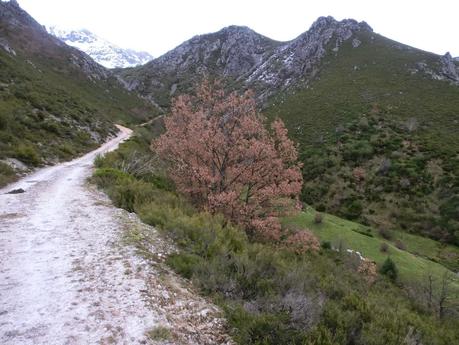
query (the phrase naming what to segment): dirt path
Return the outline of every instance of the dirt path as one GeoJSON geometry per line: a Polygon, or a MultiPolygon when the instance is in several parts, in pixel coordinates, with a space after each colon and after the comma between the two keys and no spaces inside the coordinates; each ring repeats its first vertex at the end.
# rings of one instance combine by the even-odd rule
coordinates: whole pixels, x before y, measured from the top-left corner
{"type": "Polygon", "coordinates": [[[113,207],[105,196],[85,183],[92,170],[92,163],[97,154],[113,150],[130,135],[130,129],[122,128],[120,134],[97,150],[71,162],[44,169],[0,191],[0,344],[17,344],[225,344],[229,342],[223,331],[223,323],[216,308],[194,294],[187,284],[169,271],[162,262],[164,255],[170,248],[153,229],[141,223],[136,216],[113,207]],[[125,244],[125,234],[134,232],[147,232],[157,243],[152,259],[148,261],[134,254],[134,247],[125,244]],[[5,194],[8,190],[23,188],[26,192],[19,194],[5,194]]]}

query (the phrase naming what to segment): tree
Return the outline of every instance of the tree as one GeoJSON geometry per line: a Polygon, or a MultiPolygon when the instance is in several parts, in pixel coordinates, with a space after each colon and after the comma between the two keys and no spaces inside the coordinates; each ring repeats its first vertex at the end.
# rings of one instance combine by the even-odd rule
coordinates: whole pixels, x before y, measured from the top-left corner
{"type": "Polygon", "coordinates": [[[290,210],[297,200],[302,186],[301,164],[297,162],[297,147],[287,136],[287,130],[281,120],[277,119],[271,125],[269,131],[265,126],[264,118],[257,112],[252,92],[241,94],[225,92],[219,84],[206,81],[198,88],[195,96],[185,95],[175,98],[170,115],[165,118],[166,132],[152,143],[152,149],[169,164],[169,173],[179,191],[190,197],[194,204],[213,213],[221,213],[236,223],[243,225],[247,230],[263,237],[278,240],[280,236],[280,225],[278,216],[290,210]]]}
{"type": "Polygon", "coordinates": [[[441,279],[435,278],[433,274],[429,272],[426,277],[425,282],[421,286],[421,293],[417,293],[417,299],[421,301],[428,309],[434,311],[441,320],[446,316],[448,311],[457,313],[457,306],[453,302],[455,298],[451,286],[453,282],[453,278],[452,274],[445,270],[441,277],[441,279]]]}

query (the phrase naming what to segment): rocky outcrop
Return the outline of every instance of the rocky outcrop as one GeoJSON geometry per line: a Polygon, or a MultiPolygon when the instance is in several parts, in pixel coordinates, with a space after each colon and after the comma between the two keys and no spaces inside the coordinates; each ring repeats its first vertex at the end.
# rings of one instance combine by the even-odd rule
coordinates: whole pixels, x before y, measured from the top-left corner
{"type": "Polygon", "coordinates": [[[459,83],[459,68],[457,65],[449,52],[448,52],[440,58],[441,68],[441,74],[445,77],[449,79],[454,82],[459,83]]]}
{"type": "Polygon", "coordinates": [[[371,27],[364,22],[360,23],[354,20],[350,20],[337,21],[331,17],[321,17],[313,24],[309,30],[293,40],[279,46],[269,59],[259,66],[250,74],[246,80],[247,84],[262,82],[265,90],[261,96],[265,98],[274,92],[285,89],[302,81],[308,82],[318,73],[320,62],[327,52],[327,47],[333,46],[333,52],[338,52],[342,44],[360,31],[372,31],[371,27]]]}
{"type": "Polygon", "coordinates": [[[189,88],[195,81],[204,75],[214,75],[231,79],[239,85],[256,89],[258,97],[262,101],[272,94],[312,78],[317,74],[319,63],[326,53],[329,46],[336,52],[344,42],[354,37],[353,47],[357,47],[362,43],[353,36],[360,31],[372,32],[367,23],[349,20],[338,21],[331,17],[320,17],[309,30],[292,41],[278,42],[261,35],[246,27],[230,26],[214,33],[194,37],[162,56],[141,67],[118,73],[129,89],[154,98],[164,107],[171,93],[189,88]]]}

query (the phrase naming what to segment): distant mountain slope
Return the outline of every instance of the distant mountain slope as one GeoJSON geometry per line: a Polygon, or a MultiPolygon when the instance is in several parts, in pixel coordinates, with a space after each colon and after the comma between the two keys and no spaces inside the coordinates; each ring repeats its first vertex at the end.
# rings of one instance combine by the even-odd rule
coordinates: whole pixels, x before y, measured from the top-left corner
{"type": "Polygon", "coordinates": [[[271,99],[265,110],[270,117],[281,116],[285,121],[291,133],[301,144],[305,184],[302,199],[320,209],[384,229],[400,229],[429,236],[442,241],[459,244],[459,88],[457,84],[457,66],[453,63],[450,55],[440,56],[412,48],[370,32],[358,32],[353,39],[344,43],[338,51],[329,50],[320,63],[318,76],[308,85],[284,92],[271,99]],[[358,48],[352,43],[354,39],[360,42],[358,48]]]}
{"type": "Polygon", "coordinates": [[[124,49],[104,39],[85,29],[79,30],[75,30],[65,29],[54,26],[47,28],[48,32],[69,45],[77,48],[87,54],[98,63],[108,68],[120,68],[133,67],[145,64],[154,58],[148,52],[140,52],[130,49],[124,49]]]}
{"type": "MultiPolygon", "coordinates": [[[[0,161],[0,184],[4,184],[14,176],[14,171],[3,163],[17,159],[29,166],[38,165],[72,157],[98,145],[114,132],[113,122],[118,121],[126,122],[143,121],[155,114],[155,110],[145,101],[125,90],[111,72],[95,62],[87,55],[48,34],[44,28],[18,6],[16,1],[0,2],[0,161]]],[[[22,165],[14,161],[16,166],[22,165]]]]}
{"type": "MultiPolygon", "coordinates": [[[[260,100],[264,101],[278,92],[311,83],[320,71],[320,65],[324,56],[330,52],[337,53],[344,42],[350,42],[356,49],[362,42],[355,36],[359,33],[371,33],[374,37],[378,37],[367,23],[349,19],[337,21],[331,17],[321,17],[312,25],[310,29],[293,40],[286,42],[277,42],[261,35],[246,27],[231,26],[214,33],[196,36],[160,57],[142,66],[117,72],[126,82],[127,87],[155,100],[162,106],[167,106],[171,94],[189,89],[191,84],[204,75],[216,76],[231,79],[239,86],[255,89],[260,100]]],[[[459,84],[459,75],[450,54],[441,59],[437,58],[440,64],[430,65],[421,65],[416,68],[436,79],[448,79],[459,84]]],[[[426,52],[424,56],[434,56],[426,52]]]]}
{"type": "Polygon", "coordinates": [[[127,87],[155,100],[163,107],[167,107],[173,94],[190,91],[192,85],[204,75],[227,79],[234,88],[253,88],[268,117],[280,116],[286,122],[291,134],[301,145],[305,184],[303,200],[320,209],[386,229],[403,229],[450,242],[459,243],[459,64],[448,54],[441,56],[410,47],[374,33],[368,24],[351,20],[337,21],[330,17],[321,17],[308,30],[290,42],[275,42],[245,27],[228,27],[216,33],[194,37],[166,54],[141,67],[115,71],[125,80],[127,87]]]}

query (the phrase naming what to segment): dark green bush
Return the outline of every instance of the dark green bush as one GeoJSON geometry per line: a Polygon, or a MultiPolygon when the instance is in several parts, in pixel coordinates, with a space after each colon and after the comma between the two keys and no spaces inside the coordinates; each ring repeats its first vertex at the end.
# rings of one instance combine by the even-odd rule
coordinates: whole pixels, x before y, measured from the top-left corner
{"type": "Polygon", "coordinates": [[[397,281],[396,280],[398,276],[398,270],[394,261],[389,257],[384,261],[384,262],[380,269],[380,273],[387,276],[387,277],[393,281],[397,281]]]}

